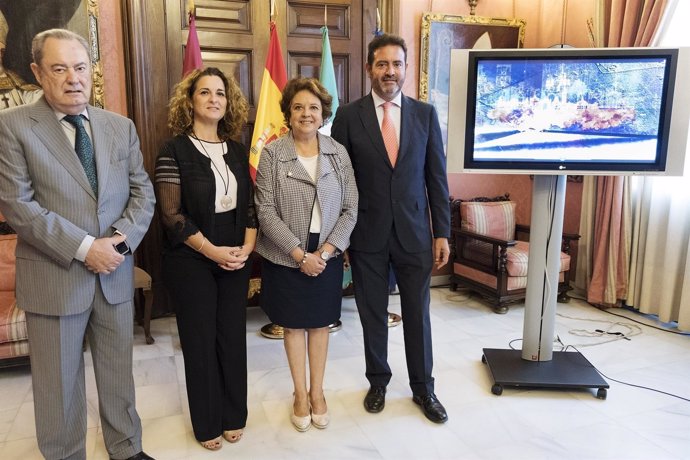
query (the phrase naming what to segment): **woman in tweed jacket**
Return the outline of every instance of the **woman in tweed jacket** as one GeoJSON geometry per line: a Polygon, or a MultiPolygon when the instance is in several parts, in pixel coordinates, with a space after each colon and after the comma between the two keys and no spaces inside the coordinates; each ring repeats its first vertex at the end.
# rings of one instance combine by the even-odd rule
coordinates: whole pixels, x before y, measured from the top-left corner
{"type": "Polygon", "coordinates": [[[260,229],[256,250],[263,256],[261,303],[271,321],[283,327],[285,348],[294,384],[294,400],[291,420],[297,431],[306,431],[312,424],[318,428],[324,428],[330,423],[323,391],[323,383],[329,336],[328,326],[339,319],[342,298],[343,260],[342,254],[349,245],[349,238],[356,222],[358,195],[351,163],[345,147],[317,131],[330,116],[332,98],[316,79],[297,78],[289,81],[282,94],[281,109],[291,132],[263,148],[257,173],[255,198],[260,229]],[[306,363],[309,359],[309,386],[307,382],[306,363]]]}

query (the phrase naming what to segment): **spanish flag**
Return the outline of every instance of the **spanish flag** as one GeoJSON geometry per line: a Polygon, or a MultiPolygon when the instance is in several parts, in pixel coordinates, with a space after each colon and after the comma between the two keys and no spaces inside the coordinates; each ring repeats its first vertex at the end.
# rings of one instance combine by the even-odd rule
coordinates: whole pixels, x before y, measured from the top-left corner
{"type": "Polygon", "coordinates": [[[270,38],[268,54],[263,75],[251,145],[249,161],[251,180],[255,180],[261,152],[264,146],[287,132],[280,106],[281,93],[287,82],[287,74],[277,33],[275,22],[270,21],[270,38]]]}

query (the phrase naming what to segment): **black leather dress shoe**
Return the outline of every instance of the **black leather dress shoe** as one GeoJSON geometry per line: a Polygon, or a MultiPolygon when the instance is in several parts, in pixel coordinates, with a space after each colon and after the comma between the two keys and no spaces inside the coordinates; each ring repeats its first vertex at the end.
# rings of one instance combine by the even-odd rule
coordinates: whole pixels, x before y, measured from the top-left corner
{"type": "MultiPolygon", "coordinates": [[[[154,458],[148,455],[144,452],[142,451],[124,460],[155,460],[154,458]]],[[[112,459],[110,460],[115,460],[113,459],[112,459]]]]}
{"type": "Polygon", "coordinates": [[[413,400],[416,404],[420,405],[426,417],[431,421],[435,423],[444,423],[449,419],[445,409],[438,399],[435,394],[432,393],[427,395],[414,395],[413,400]]]}
{"type": "Polygon", "coordinates": [[[364,399],[364,406],[366,411],[372,413],[379,413],[385,408],[385,402],[386,386],[371,386],[367,394],[364,399]]]}

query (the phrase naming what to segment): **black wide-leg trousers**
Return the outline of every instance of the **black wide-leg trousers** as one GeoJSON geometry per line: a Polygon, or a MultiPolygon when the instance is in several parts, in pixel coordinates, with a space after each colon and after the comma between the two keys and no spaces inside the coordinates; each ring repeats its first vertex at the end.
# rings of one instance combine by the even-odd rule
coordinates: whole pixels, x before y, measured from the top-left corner
{"type": "Polygon", "coordinates": [[[164,273],[165,283],[176,307],[176,318],[184,359],[187,392],[194,435],[200,442],[217,438],[223,431],[244,428],[247,417],[246,305],[250,267],[246,266],[238,271],[225,271],[208,259],[171,255],[164,258],[164,273]]]}

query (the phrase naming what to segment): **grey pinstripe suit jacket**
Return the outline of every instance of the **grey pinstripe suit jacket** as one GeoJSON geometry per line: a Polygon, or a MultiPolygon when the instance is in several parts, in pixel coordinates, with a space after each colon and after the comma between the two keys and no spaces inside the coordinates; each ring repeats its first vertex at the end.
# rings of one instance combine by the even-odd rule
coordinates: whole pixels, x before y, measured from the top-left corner
{"type": "Polygon", "coordinates": [[[288,134],[267,145],[262,152],[257,172],[255,200],[259,222],[259,236],[256,248],[257,252],[274,263],[291,267],[298,266],[289,254],[297,245],[305,249],[315,192],[321,209],[322,221],[319,246],[328,242],[343,252],[349,245],[350,235],[356,223],[358,193],[350,160],[345,148],[329,137],[318,133],[320,154],[318,178],[316,187],[298,159],[292,133],[288,134]]]}
{"type": "MultiPolygon", "coordinates": [[[[128,243],[133,251],[142,240],[152,218],[155,199],[149,178],[144,168],[135,127],[129,119],[94,107],[88,107],[99,182],[98,199],[91,189],[83,169],[52,108],[42,98],[35,103],[0,112],[0,209],[18,235],[17,256],[17,298],[19,306],[29,312],[58,316],[83,312],[91,305],[98,278],[74,257],[84,237],[89,234],[97,238],[111,235],[116,229],[127,235],[128,243]]],[[[122,265],[110,275],[100,275],[102,290],[108,302],[113,304],[131,300],[133,293],[132,257],[126,257],[122,265]]]]}

